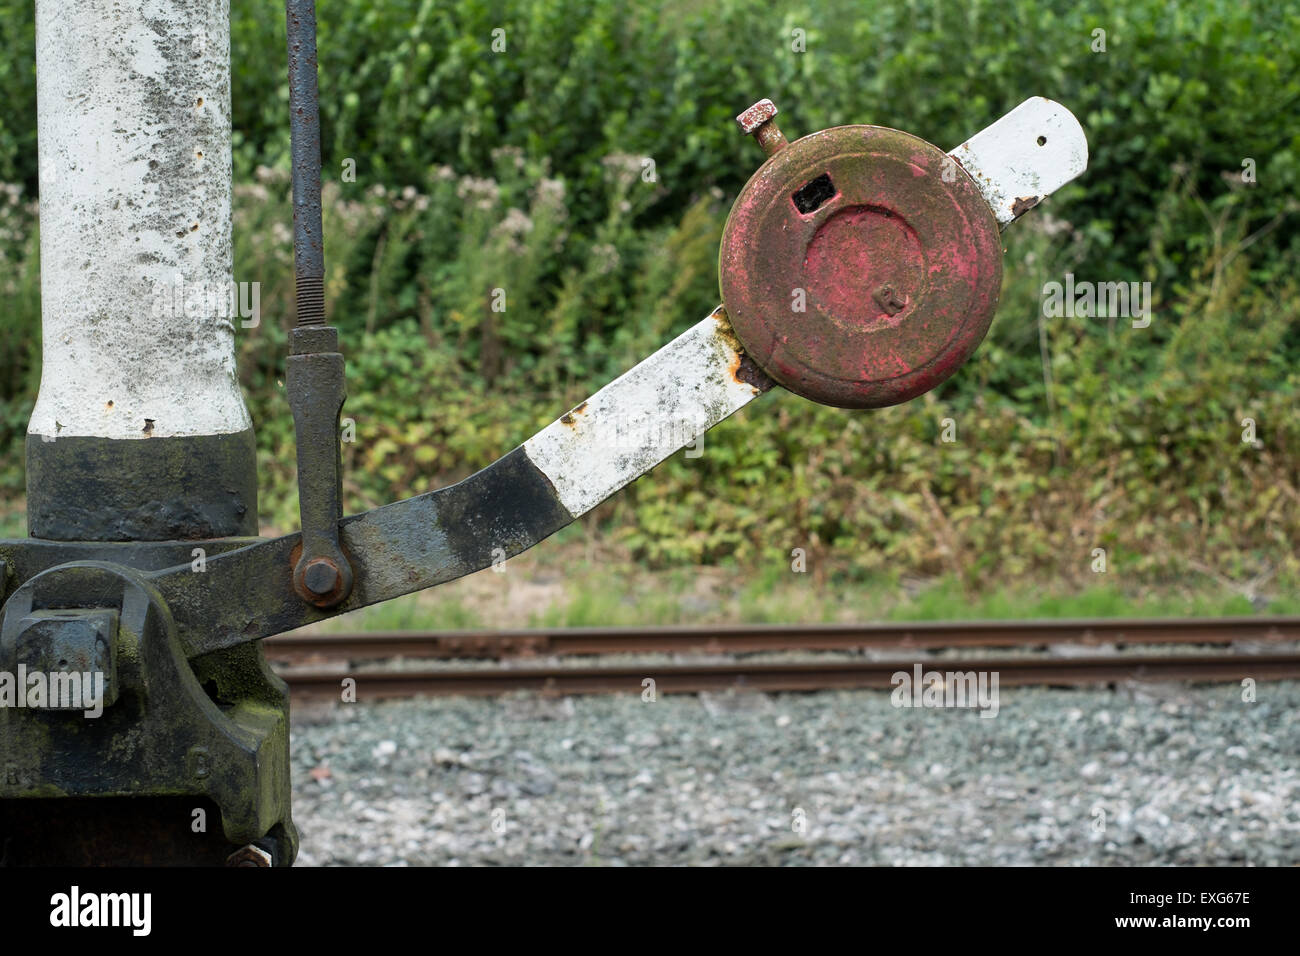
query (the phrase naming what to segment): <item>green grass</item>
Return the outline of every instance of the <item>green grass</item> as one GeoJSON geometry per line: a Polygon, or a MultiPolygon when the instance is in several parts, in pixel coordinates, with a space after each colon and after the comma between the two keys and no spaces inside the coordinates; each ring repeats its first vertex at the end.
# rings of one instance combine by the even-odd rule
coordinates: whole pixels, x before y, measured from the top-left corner
{"type": "Polygon", "coordinates": [[[325,628],[332,631],[436,630],[482,628],[531,628],[862,622],[991,619],[1250,616],[1256,614],[1300,614],[1293,587],[1274,584],[1270,601],[1256,608],[1247,597],[1223,583],[1205,580],[1163,588],[1128,588],[1119,580],[1093,583],[1079,590],[1069,582],[1021,583],[980,594],[967,591],[956,577],[945,577],[904,586],[881,577],[868,582],[820,581],[809,575],[750,574],[742,567],[708,571],[707,597],[701,598],[699,575],[686,569],[656,572],[616,563],[588,565],[565,548],[537,568],[509,570],[516,578],[509,582],[487,571],[419,595],[413,595],[333,620],[325,628]],[[502,590],[512,585],[556,581],[549,565],[566,563],[572,572],[544,606],[532,607],[513,617],[503,606],[502,590]]]}
{"type": "Polygon", "coordinates": [[[1247,616],[1256,612],[1248,600],[1237,593],[1147,593],[1137,596],[1126,593],[1114,586],[1097,585],[1076,593],[1044,593],[1038,588],[1002,589],[972,598],[950,579],[945,579],[915,598],[899,604],[888,613],[888,620],[1161,617],[1206,616],[1247,616]]]}
{"type": "Polygon", "coordinates": [[[483,626],[481,618],[454,598],[440,596],[432,602],[423,594],[413,594],[407,596],[352,612],[330,620],[322,626],[322,630],[338,633],[359,631],[367,633],[395,631],[463,630],[476,629],[483,626]]]}

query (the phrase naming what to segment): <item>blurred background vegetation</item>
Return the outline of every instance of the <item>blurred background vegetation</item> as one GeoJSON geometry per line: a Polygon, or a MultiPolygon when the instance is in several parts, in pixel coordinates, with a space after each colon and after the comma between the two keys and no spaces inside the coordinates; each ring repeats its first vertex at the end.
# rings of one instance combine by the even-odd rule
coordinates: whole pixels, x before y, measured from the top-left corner
{"type": "MultiPolygon", "coordinates": [[[[1008,231],[1003,301],[989,337],[969,365],[938,390],[903,407],[869,413],[824,409],[785,393],[769,396],[706,436],[702,458],[677,457],[595,512],[576,533],[648,569],[712,564],[788,574],[791,548],[805,548],[814,578],[839,582],[941,580],[968,596],[1037,580],[1095,587],[1094,548],[1106,548],[1108,575],[1130,587],[1228,585],[1252,608],[1300,578],[1292,542],[1300,539],[1298,390],[1300,253],[1300,7],[1290,0],[1096,0],[821,0],[813,4],[754,0],[454,0],[335,0],[319,8],[329,313],[343,332],[356,441],[345,446],[349,511],[453,482],[481,468],[717,305],[717,244],[729,205],[762,157],[731,117],[764,95],[778,102],[787,136],[854,122],[896,126],[950,148],[1033,94],[1059,99],[1083,121],[1092,154],[1087,173],[1008,231]],[[1152,282],[1155,312],[1144,330],[1121,318],[1044,319],[1041,287],[1070,271],[1080,280],[1152,282]],[[492,313],[488,296],[506,289],[507,311],[492,313]],[[957,442],[941,442],[942,419],[954,420],[957,442]]],[[[280,381],[292,296],[284,21],[278,4],[232,0],[236,281],[261,283],[262,325],[237,331],[242,376],[260,439],[263,527],[289,530],[296,522],[291,420],[280,381]]],[[[0,1],[0,370],[0,486],[11,515],[22,513],[22,440],[40,374],[34,54],[31,0],[0,1]]]]}

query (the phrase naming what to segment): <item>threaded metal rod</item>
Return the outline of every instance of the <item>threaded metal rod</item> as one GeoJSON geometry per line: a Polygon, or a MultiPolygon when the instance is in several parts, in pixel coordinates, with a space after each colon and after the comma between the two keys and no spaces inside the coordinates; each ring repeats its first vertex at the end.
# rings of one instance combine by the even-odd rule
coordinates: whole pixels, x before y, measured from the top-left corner
{"type": "Polygon", "coordinates": [[[286,0],[286,8],[291,139],[292,189],[294,216],[294,246],[297,326],[321,325],[325,324],[323,238],[321,195],[321,160],[316,41],[316,12],[314,0],[286,0]]]}

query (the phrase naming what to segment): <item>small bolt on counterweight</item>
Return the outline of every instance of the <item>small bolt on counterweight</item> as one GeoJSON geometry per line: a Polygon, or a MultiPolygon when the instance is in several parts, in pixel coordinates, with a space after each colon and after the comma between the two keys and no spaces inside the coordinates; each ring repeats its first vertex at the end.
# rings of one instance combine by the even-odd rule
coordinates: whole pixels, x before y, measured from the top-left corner
{"type": "Polygon", "coordinates": [[[773,121],[779,110],[770,99],[762,99],[735,117],[739,129],[746,135],[753,135],[757,143],[769,157],[788,145],[788,140],[773,121]]]}

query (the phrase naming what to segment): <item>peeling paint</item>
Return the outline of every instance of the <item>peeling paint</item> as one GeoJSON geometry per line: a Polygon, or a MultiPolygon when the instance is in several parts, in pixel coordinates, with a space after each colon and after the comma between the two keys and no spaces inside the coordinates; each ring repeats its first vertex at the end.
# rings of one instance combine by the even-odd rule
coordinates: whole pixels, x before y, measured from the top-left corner
{"type": "Polygon", "coordinates": [[[561,417],[559,422],[570,427],[576,426],[577,416],[581,415],[587,407],[588,403],[586,400],[561,417]]]}
{"type": "Polygon", "coordinates": [[[1013,204],[1011,211],[1013,218],[1018,218],[1039,203],[1040,198],[1035,196],[1017,198],[1013,204]]]}
{"type": "Polygon", "coordinates": [[[525,442],[523,447],[533,465],[550,481],[561,504],[577,518],[745,405],[771,385],[742,353],[721,308],[525,442]]]}

